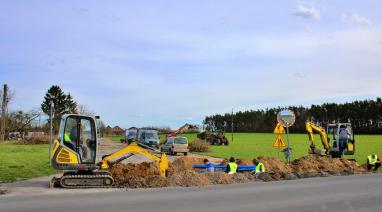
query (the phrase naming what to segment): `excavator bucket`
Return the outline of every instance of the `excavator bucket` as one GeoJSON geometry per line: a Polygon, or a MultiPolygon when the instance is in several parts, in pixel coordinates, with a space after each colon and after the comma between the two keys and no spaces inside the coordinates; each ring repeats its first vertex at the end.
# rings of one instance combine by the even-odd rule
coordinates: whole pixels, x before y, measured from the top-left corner
{"type": "Polygon", "coordinates": [[[347,149],[344,153],[344,155],[354,155],[355,149],[354,141],[350,141],[347,146],[347,149]]]}
{"type": "Polygon", "coordinates": [[[160,172],[160,176],[166,177],[167,176],[168,162],[167,155],[164,153],[162,153],[161,158],[159,164],[160,172]]]}

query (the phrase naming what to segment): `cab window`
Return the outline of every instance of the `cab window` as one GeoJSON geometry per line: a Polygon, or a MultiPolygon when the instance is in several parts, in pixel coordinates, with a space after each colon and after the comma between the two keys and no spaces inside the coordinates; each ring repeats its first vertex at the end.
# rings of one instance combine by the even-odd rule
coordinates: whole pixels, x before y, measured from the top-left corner
{"type": "Polygon", "coordinates": [[[80,150],[79,152],[82,160],[82,162],[93,162],[95,159],[96,145],[96,141],[95,128],[94,123],[90,120],[92,119],[81,119],[80,124],[80,138],[79,142],[80,150]]]}
{"type": "Polygon", "coordinates": [[[174,141],[175,144],[187,144],[187,139],[185,138],[175,138],[174,141]]]}
{"type": "Polygon", "coordinates": [[[166,145],[169,145],[173,143],[173,138],[172,140],[171,138],[167,140],[166,145]]]}
{"type": "Polygon", "coordinates": [[[77,127],[78,127],[77,123],[77,119],[74,117],[68,117],[66,120],[64,131],[63,139],[66,146],[75,151],[76,151],[78,140],[77,127]]]}

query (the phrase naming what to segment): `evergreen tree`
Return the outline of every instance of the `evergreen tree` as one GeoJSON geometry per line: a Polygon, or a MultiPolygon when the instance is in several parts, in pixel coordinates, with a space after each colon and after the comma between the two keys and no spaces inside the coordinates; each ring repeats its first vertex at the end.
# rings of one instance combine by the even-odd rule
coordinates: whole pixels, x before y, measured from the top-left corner
{"type": "Polygon", "coordinates": [[[65,99],[66,105],[66,113],[78,113],[77,106],[77,104],[72,97],[70,93],[66,96],[66,101],[65,99]]]}
{"type": "Polygon", "coordinates": [[[72,113],[76,113],[77,109],[77,103],[75,102],[70,94],[66,95],[59,86],[55,85],[52,85],[48,90],[44,98],[44,100],[41,106],[42,111],[49,116],[50,116],[50,114],[51,100],[54,104],[54,113],[53,120],[54,130],[57,134],[60,119],[63,114],[72,113]]]}

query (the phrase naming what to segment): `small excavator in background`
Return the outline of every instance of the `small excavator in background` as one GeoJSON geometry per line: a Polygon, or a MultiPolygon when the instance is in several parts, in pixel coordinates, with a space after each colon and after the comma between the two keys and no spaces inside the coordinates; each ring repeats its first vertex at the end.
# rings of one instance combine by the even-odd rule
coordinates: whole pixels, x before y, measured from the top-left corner
{"type": "Polygon", "coordinates": [[[102,160],[97,163],[96,160],[99,142],[98,141],[96,121],[93,117],[85,116],[74,114],[68,114],[61,117],[59,136],[52,144],[50,158],[51,164],[55,169],[64,171],[63,176],[58,178],[54,177],[51,181],[51,187],[78,188],[90,188],[109,187],[114,184],[114,180],[108,169],[114,164],[120,162],[125,159],[134,154],[140,154],[152,159],[159,164],[160,172],[160,176],[165,176],[168,165],[167,157],[164,153],[159,157],[148,151],[142,148],[134,141],[129,145],[111,154],[102,157],[102,160]]]}
{"type": "Polygon", "coordinates": [[[355,141],[351,123],[338,123],[328,124],[326,130],[322,127],[316,124],[306,121],[306,130],[307,130],[310,142],[311,142],[309,152],[310,154],[321,155],[319,156],[329,155],[334,158],[341,158],[345,155],[354,155],[355,149],[355,141]],[[314,140],[314,130],[320,134],[321,141],[324,149],[317,149],[314,140]],[[332,140],[332,145],[329,144],[330,140],[332,140]]]}

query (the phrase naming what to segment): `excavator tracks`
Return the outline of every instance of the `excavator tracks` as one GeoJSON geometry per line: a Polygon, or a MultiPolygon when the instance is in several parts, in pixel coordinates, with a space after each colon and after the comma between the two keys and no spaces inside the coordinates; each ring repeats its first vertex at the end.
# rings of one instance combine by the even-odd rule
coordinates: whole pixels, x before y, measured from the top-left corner
{"type": "Polygon", "coordinates": [[[70,188],[74,189],[83,188],[104,188],[113,186],[114,182],[114,180],[110,174],[111,173],[105,172],[100,173],[80,174],[74,173],[70,173],[66,174],[60,178],[53,178],[51,183],[51,187],[55,187],[70,188]]]}

